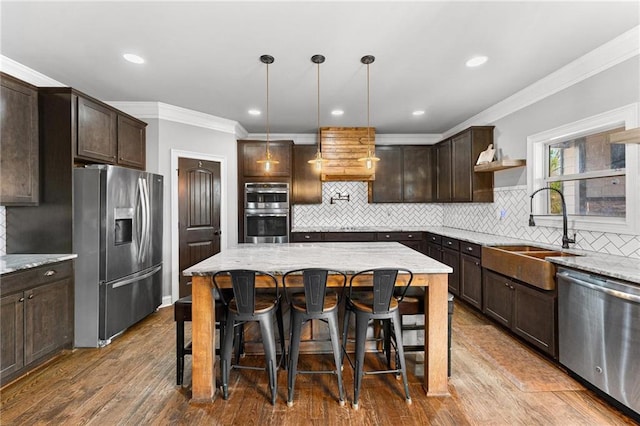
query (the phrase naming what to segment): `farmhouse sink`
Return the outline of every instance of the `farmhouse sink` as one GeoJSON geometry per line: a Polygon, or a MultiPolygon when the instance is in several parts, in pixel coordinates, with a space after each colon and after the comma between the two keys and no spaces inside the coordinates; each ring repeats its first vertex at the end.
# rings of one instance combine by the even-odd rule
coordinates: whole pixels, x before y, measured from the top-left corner
{"type": "Polygon", "coordinates": [[[535,246],[523,245],[518,246],[496,246],[492,247],[484,246],[482,249],[482,266],[491,270],[534,286],[543,290],[554,290],[556,285],[555,280],[556,268],[554,264],[546,260],[547,257],[559,257],[576,256],[575,254],[543,248],[535,246]]]}

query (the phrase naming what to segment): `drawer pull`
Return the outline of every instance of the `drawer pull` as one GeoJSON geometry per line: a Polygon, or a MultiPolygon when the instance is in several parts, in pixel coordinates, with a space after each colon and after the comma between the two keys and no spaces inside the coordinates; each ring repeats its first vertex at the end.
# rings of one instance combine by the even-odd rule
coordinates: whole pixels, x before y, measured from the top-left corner
{"type": "Polygon", "coordinates": [[[309,235],[305,235],[304,238],[306,239],[310,239],[310,236],[309,235]]]}
{"type": "Polygon", "coordinates": [[[413,238],[413,236],[414,235],[410,234],[409,233],[408,238],[413,238]]]}
{"type": "Polygon", "coordinates": [[[447,244],[451,246],[452,244],[452,242],[451,241],[447,241],[447,244]]]}
{"type": "Polygon", "coordinates": [[[474,251],[473,250],[473,248],[471,247],[467,247],[467,250],[470,252],[474,251]]]}
{"type": "Polygon", "coordinates": [[[54,270],[48,270],[44,273],[44,277],[45,276],[47,277],[52,276],[56,274],[56,271],[54,270]]]}
{"type": "Polygon", "coordinates": [[[385,238],[388,238],[386,239],[390,238],[390,235],[386,234],[388,235],[385,235],[385,238]]]}

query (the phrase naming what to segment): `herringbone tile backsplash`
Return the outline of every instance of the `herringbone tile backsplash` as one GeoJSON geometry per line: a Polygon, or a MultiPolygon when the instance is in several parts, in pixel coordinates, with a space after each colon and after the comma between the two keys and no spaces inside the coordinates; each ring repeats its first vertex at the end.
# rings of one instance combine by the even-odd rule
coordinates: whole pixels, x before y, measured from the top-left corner
{"type": "MultiPolygon", "coordinates": [[[[529,241],[561,245],[561,229],[538,226],[528,227],[529,199],[525,186],[517,186],[494,189],[494,203],[487,204],[367,204],[367,184],[363,182],[331,182],[323,184],[323,202],[319,205],[293,205],[292,222],[293,226],[302,227],[344,227],[367,226],[402,227],[443,226],[523,239],[529,241]],[[350,201],[338,201],[334,204],[330,204],[330,198],[338,193],[349,194],[350,201]]],[[[640,258],[640,236],[588,231],[577,231],[575,247],[580,249],[636,258],[640,258]]],[[[6,218],[5,207],[0,206],[0,255],[6,254],[6,218]]]]}
{"type": "MultiPolygon", "coordinates": [[[[323,182],[323,202],[319,205],[293,205],[292,221],[293,227],[352,227],[375,226],[393,227],[424,226],[444,226],[521,239],[530,241],[557,245],[561,244],[562,229],[539,226],[528,227],[529,207],[529,199],[526,186],[507,187],[494,189],[494,203],[431,204],[367,204],[367,184],[363,182],[323,182]],[[350,201],[340,201],[330,204],[330,197],[336,197],[338,193],[349,195],[350,201]]],[[[630,257],[640,258],[640,236],[576,230],[576,248],[585,250],[630,257]]]]}

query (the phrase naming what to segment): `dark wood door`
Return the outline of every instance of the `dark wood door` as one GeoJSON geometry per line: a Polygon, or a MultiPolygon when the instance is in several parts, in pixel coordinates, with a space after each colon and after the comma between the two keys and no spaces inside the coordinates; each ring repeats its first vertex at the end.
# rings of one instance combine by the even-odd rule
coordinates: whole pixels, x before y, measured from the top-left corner
{"type": "Polygon", "coordinates": [[[480,259],[463,253],[460,253],[460,267],[461,271],[460,280],[460,297],[478,309],[482,309],[482,269],[480,259]]]}
{"type": "Polygon", "coordinates": [[[553,356],[557,358],[555,326],[556,310],[556,296],[554,291],[542,291],[525,286],[518,283],[513,283],[514,291],[514,301],[512,330],[517,334],[529,342],[553,356]]]}
{"type": "Polygon", "coordinates": [[[24,364],[24,358],[23,354],[24,344],[24,292],[13,294],[0,298],[0,377],[3,378],[21,369],[24,364]]]}
{"type": "Polygon", "coordinates": [[[436,200],[439,202],[446,202],[451,201],[452,190],[451,183],[451,140],[447,140],[436,144],[436,200]]]}
{"type": "Polygon", "coordinates": [[[98,103],[82,97],[77,97],[78,122],[77,127],[77,145],[76,150],[77,156],[84,160],[102,162],[115,164],[116,160],[117,142],[117,116],[116,112],[98,103]]]}
{"type": "MultiPolygon", "coordinates": [[[[220,252],[221,231],[220,226],[221,192],[220,162],[183,158],[179,158],[179,176],[178,180],[179,192],[179,272],[209,257],[220,252]]],[[[190,277],[184,277],[180,272],[179,281],[179,297],[183,297],[191,294],[190,277]]]]}
{"type": "Polygon", "coordinates": [[[453,269],[453,272],[448,275],[448,288],[450,292],[457,296],[460,294],[460,253],[456,250],[451,249],[447,248],[442,248],[442,263],[443,263],[449,266],[453,269]]]}
{"type": "Polygon", "coordinates": [[[421,203],[433,201],[433,168],[431,152],[431,146],[405,146],[403,149],[403,200],[405,203],[412,202],[421,203]]]}
{"type": "Polygon", "coordinates": [[[118,115],[117,120],[118,162],[119,165],[133,167],[144,170],[146,166],[146,130],[144,124],[122,115],[118,115]]]}
{"type": "Polygon", "coordinates": [[[73,320],[72,299],[73,283],[71,278],[65,278],[55,282],[34,288],[25,292],[25,365],[45,356],[64,346],[72,340],[73,320]]]}
{"type": "Polygon", "coordinates": [[[471,132],[466,132],[451,139],[451,175],[452,201],[472,201],[472,180],[473,166],[471,160],[471,132]]]}
{"type": "Polygon", "coordinates": [[[0,205],[36,205],[39,200],[39,177],[38,98],[37,88],[3,73],[0,78],[0,138],[1,142],[0,147],[0,205]]]}
{"type": "Polygon", "coordinates": [[[317,150],[317,145],[293,145],[293,172],[291,198],[291,204],[322,204],[322,183],[320,179],[320,172],[315,169],[313,164],[307,162],[315,157],[317,150]]]}
{"type": "Polygon", "coordinates": [[[486,269],[483,272],[483,311],[488,317],[492,318],[505,326],[510,328],[512,323],[513,287],[514,283],[507,278],[501,275],[486,269]]]}
{"type": "Polygon", "coordinates": [[[376,164],[376,168],[375,173],[376,177],[375,181],[369,182],[369,201],[375,203],[399,203],[403,201],[403,152],[401,146],[378,146],[376,149],[376,155],[382,160],[376,164]]]}

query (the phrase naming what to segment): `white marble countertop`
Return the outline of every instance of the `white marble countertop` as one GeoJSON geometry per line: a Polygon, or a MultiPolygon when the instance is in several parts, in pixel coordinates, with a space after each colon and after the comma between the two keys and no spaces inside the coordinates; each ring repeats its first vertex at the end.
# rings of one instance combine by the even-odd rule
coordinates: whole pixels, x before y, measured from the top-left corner
{"type": "Polygon", "coordinates": [[[248,268],[276,274],[282,274],[290,270],[314,267],[327,268],[349,274],[368,269],[386,267],[392,268],[397,267],[407,268],[414,273],[452,273],[450,267],[396,242],[338,243],[320,243],[258,244],[240,244],[229,248],[183,271],[184,275],[209,275],[220,270],[248,268]]]}
{"type": "Polygon", "coordinates": [[[564,251],[579,255],[572,257],[549,257],[548,260],[556,264],[627,281],[640,284],[640,259],[605,254],[575,249],[564,250],[559,246],[502,236],[446,227],[405,227],[401,226],[392,228],[380,227],[348,227],[344,228],[330,227],[299,227],[292,230],[292,232],[421,232],[428,232],[486,246],[528,244],[548,248],[555,251],[564,251]]]}
{"type": "Polygon", "coordinates": [[[37,267],[48,264],[76,258],[78,254],[11,254],[0,256],[0,274],[4,274],[26,269],[37,267]]]}

